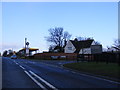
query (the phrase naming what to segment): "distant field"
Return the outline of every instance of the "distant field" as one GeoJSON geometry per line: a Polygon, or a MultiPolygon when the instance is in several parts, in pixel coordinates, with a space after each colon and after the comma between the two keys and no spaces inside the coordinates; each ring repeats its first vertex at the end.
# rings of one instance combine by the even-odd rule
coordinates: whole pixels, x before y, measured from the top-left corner
{"type": "Polygon", "coordinates": [[[80,63],[75,63],[65,64],[64,66],[69,68],[84,72],[86,72],[99,75],[111,77],[115,78],[119,78],[120,80],[120,66],[117,65],[119,64],[111,63],[107,63],[109,64],[103,63],[89,62],[78,62],[80,63]]]}

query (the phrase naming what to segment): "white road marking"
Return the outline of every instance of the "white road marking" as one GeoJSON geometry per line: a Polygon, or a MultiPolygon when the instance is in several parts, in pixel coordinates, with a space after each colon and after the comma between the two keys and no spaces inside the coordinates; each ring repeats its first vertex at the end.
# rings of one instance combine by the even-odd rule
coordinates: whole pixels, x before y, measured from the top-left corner
{"type": "Polygon", "coordinates": [[[16,63],[17,65],[19,64],[17,63],[16,63]]]}
{"type": "MultiPolygon", "coordinates": [[[[83,76],[86,76],[94,78],[101,80],[102,80],[113,83],[118,84],[120,84],[119,82],[106,79],[94,76],[89,75],[76,72],[74,72],[70,70],[67,71],[71,71],[73,73],[79,74],[83,76]]],[[[44,65],[55,67],[60,68],[60,67],[52,65],[51,65],[44,63],[40,63],[42,64],[46,64],[44,65]]],[[[16,61],[15,63],[18,65],[19,65],[16,61]]],[[[62,67],[64,66],[62,65],[61,65],[62,67]]],[[[27,62],[26,61],[26,63],[27,63],[27,62]]],[[[22,68],[22,67],[21,66],[21,68],[22,68]]],[[[24,67],[24,69],[25,69],[25,68],[24,67]]],[[[32,72],[32,71],[31,70],[31,72],[32,72]]],[[[54,87],[54,86],[53,85],[53,87],[54,87]]]]}
{"type": "Polygon", "coordinates": [[[60,62],[60,63],[57,64],[64,64],[60,62]]]}
{"type": "Polygon", "coordinates": [[[20,65],[19,65],[22,69],[26,69],[20,65]]]}
{"type": "Polygon", "coordinates": [[[72,73],[77,73],[73,71],[72,71],[72,73]]]}
{"type": "Polygon", "coordinates": [[[42,62],[39,63],[41,64],[53,67],[61,68],[61,67],[54,65],[47,64],[42,62]]]}
{"type": "Polygon", "coordinates": [[[36,84],[41,88],[45,90],[47,90],[44,86],[35,79],[26,71],[24,71],[36,84]]]}
{"type": "Polygon", "coordinates": [[[38,80],[40,80],[46,84],[46,85],[55,90],[59,90],[58,89],[43,79],[33,72],[31,71],[29,71],[29,72],[38,78],[40,79],[38,80]]]}
{"type": "Polygon", "coordinates": [[[28,62],[34,64],[36,63],[34,62],[28,62]]]}

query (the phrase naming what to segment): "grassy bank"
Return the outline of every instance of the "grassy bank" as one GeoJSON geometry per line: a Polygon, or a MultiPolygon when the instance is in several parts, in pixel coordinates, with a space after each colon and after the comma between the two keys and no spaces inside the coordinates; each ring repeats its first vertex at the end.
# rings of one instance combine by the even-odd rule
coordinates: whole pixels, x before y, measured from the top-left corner
{"type": "Polygon", "coordinates": [[[69,68],[84,72],[86,72],[98,75],[106,76],[114,78],[116,78],[120,79],[120,66],[117,65],[119,64],[112,63],[108,63],[110,64],[103,63],[89,62],[81,62],[77,63],[74,63],[66,64],[63,66],[69,68]]]}

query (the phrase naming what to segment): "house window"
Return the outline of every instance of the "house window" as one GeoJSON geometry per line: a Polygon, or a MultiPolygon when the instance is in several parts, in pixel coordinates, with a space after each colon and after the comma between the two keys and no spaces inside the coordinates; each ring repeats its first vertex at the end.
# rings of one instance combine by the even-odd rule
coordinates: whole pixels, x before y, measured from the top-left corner
{"type": "Polygon", "coordinates": [[[68,47],[68,50],[72,50],[72,47],[68,47]]]}

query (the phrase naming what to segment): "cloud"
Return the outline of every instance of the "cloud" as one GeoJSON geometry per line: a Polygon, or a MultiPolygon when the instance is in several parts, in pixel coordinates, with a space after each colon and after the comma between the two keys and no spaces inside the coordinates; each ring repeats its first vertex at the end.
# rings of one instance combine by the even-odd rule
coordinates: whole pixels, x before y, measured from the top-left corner
{"type": "Polygon", "coordinates": [[[15,51],[20,49],[21,47],[21,45],[15,44],[9,44],[3,43],[5,44],[0,44],[0,53],[1,51],[4,52],[2,51],[7,50],[11,49],[15,51]]]}

